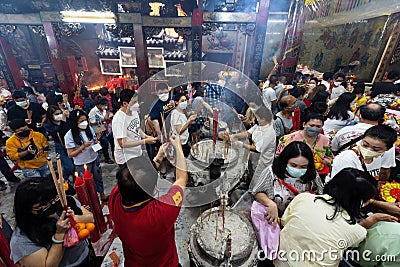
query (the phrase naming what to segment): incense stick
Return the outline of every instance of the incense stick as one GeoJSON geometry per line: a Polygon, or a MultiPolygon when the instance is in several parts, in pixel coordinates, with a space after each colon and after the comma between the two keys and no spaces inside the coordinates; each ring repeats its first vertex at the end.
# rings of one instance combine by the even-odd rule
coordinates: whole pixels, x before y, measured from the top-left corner
{"type": "Polygon", "coordinates": [[[66,195],[64,185],[64,180],[62,170],[62,168],[60,156],[58,153],[56,155],[57,165],[59,177],[58,182],[59,180],[59,184],[60,192],[62,195],[63,201],[67,206],[67,202],[66,195]]]}
{"type": "Polygon", "coordinates": [[[164,135],[165,141],[163,141],[163,143],[167,141],[168,138],[167,137],[166,129],[165,120],[163,112],[160,112],[161,116],[162,124],[164,135]]]}
{"type": "Polygon", "coordinates": [[[49,168],[57,191],[58,197],[59,195],[60,201],[62,206],[65,207],[65,205],[62,193],[60,191],[59,185],[54,169],[53,164],[50,157],[47,158],[49,168]]]}

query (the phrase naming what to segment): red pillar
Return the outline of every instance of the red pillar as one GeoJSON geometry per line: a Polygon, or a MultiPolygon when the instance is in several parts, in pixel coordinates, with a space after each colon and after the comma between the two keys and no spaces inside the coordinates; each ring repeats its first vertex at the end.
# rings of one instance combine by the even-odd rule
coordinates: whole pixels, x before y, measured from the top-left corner
{"type": "Polygon", "coordinates": [[[57,40],[54,29],[51,22],[43,22],[44,31],[45,31],[48,44],[50,51],[50,56],[59,84],[61,91],[65,93],[72,94],[74,93],[74,84],[72,80],[72,75],[67,68],[68,64],[66,57],[65,57],[63,48],[60,45],[57,40]]]}
{"type": "Polygon", "coordinates": [[[141,24],[133,24],[134,40],[135,47],[136,51],[137,71],[138,78],[139,82],[139,85],[143,84],[149,77],[149,69],[148,60],[147,45],[145,37],[144,38],[143,28],[141,24]]]}
{"type": "MultiPolygon", "coordinates": [[[[201,61],[202,57],[202,32],[203,14],[202,5],[203,7],[203,2],[204,1],[200,0],[198,2],[198,8],[194,9],[192,13],[192,61],[201,61]]],[[[192,70],[192,75],[200,80],[201,80],[201,64],[194,64],[192,70]]]]}
{"type": "Polygon", "coordinates": [[[11,46],[7,39],[3,37],[0,37],[0,47],[1,45],[0,54],[0,66],[4,74],[7,83],[10,90],[12,91],[20,87],[24,86],[23,78],[21,74],[15,57],[12,51],[11,46]]]}
{"type": "Polygon", "coordinates": [[[284,37],[282,41],[281,52],[282,52],[281,61],[280,71],[281,75],[285,75],[287,77],[288,81],[292,81],[297,66],[304,29],[305,17],[305,9],[304,0],[296,1],[298,0],[292,0],[291,7],[290,7],[288,20],[286,26],[285,33],[284,37]]]}
{"type": "Polygon", "coordinates": [[[259,5],[259,9],[257,14],[255,30],[254,35],[250,49],[249,57],[250,61],[247,61],[247,67],[248,65],[247,73],[253,81],[257,84],[259,77],[260,71],[263,55],[263,51],[265,39],[266,34],[269,9],[270,0],[260,0],[259,5]]]}

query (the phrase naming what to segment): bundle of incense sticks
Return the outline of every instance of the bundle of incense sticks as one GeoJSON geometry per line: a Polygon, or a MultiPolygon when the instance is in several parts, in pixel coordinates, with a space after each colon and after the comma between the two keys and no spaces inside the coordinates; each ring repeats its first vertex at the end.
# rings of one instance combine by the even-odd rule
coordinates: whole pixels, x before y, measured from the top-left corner
{"type": "Polygon", "coordinates": [[[168,135],[167,137],[166,127],[164,113],[162,112],[160,112],[162,123],[163,132],[164,136],[162,136],[162,143],[164,143],[168,141],[168,135]]]}
{"type": "MultiPolygon", "coordinates": [[[[62,206],[65,211],[69,210],[68,209],[68,205],[64,186],[64,179],[62,175],[62,169],[60,156],[58,153],[56,156],[59,178],[58,180],[53,166],[53,165],[52,161],[50,157],[47,157],[48,164],[53,180],[54,183],[62,206]]],[[[76,224],[75,220],[71,214],[69,214],[68,217],[70,221],[72,227],[74,227],[76,224]]]]}

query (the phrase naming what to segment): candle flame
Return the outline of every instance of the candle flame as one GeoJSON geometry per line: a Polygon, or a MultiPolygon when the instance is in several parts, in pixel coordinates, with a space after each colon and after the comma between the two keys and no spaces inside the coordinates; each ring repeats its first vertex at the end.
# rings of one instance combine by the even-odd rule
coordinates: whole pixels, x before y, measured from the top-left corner
{"type": "Polygon", "coordinates": [[[84,164],[84,169],[87,170],[87,164],[84,164]]]}
{"type": "Polygon", "coordinates": [[[78,177],[79,177],[78,172],[75,172],[75,176],[78,177]]]}

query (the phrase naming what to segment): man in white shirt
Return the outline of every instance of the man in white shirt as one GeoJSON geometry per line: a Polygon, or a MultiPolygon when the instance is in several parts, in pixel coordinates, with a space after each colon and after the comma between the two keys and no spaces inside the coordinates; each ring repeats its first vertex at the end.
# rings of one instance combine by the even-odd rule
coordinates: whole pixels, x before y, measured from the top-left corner
{"type": "Polygon", "coordinates": [[[346,91],[344,87],[341,85],[345,79],[345,75],[342,73],[338,73],[334,75],[334,81],[330,100],[336,99],[342,94],[346,91]]]}
{"type": "Polygon", "coordinates": [[[142,156],[141,144],[154,144],[158,139],[147,135],[140,129],[140,120],[138,112],[139,111],[138,96],[133,90],[127,89],[121,90],[120,96],[121,108],[116,113],[113,120],[112,128],[114,136],[114,141],[115,145],[114,156],[116,162],[121,168],[128,160],[142,156]]]}
{"type": "Polygon", "coordinates": [[[326,87],[326,91],[330,91],[330,87],[331,83],[333,80],[333,73],[331,72],[325,72],[323,75],[323,81],[322,79],[321,84],[325,86],[326,87]]]}
{"type": "Polygon", "coordinates": [[[97,99],[95,107],[91,109],[88,115],[90,124],[93,128],[96,134],[101,132],[101,136],[99,140],[101,144],[105,162],[109,164],[113,164],[114,162],[110,157],[108,149],[109,147],[109,142],[106,136],[107,122],[109,119],[107,112],[108,100],[104,97],[97,99]]]}
{"type": "Polygon", "coordinates": [[[278,80],[278,78],[276,75],[272,75],[269,81],[269,86],[263,89],[262,96],[263,102],[266,107],[271,110],[273,106],[276,106],[277,99],[276,94],[274,89],[277,84],[278,80]]]}
{"type": "MultiPolygon", "coordinates": [[[[344,146],[353,140],[364,134],[366,130],[376,125],[378,125],[380,120],[382,120],[385,113],[385,108],[380,105],[375,103],[371,103],[360,107],[358,116],[361,122],[352,126],[347,126],[338,131],[332,141],[332,149],[335,153],[337,151],[344,146]]],[[[390,168],[396,166],[395,161],[395,151],[394,147],[392,147],[382,155],[381,164],[381,169],[379,175],[379,180],[386,180],[390,175],[390,168]]],[[[348,144],[348,147],[343,147],[346,149],[352,148],[348,144]]],[[[359,144],[360,140],[356,143],[359,144]]]]}

